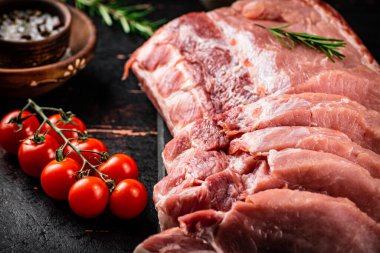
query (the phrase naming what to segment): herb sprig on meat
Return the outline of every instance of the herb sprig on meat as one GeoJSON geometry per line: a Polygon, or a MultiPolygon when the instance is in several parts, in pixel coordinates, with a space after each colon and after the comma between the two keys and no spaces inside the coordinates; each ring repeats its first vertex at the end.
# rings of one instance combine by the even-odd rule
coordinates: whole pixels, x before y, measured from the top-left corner
{"type": "Polygon", "coordinates": [[[345,55],[337,51],[347,45],[344,40],[332,38],[328,38],[301,32],[291,32],[284,29],[290,26],[289,25],[285,25],[269,28],[262,25],[256,24],[256,26],[260,27],[266,30],[270,33],[282,44],[289,49],[293,49],[297,44],[301,44],[305,45],[310,48],[321,51],[323,53],[333,62],[335,62],[335,58],[341,60],[345,57],[345,55]]]}

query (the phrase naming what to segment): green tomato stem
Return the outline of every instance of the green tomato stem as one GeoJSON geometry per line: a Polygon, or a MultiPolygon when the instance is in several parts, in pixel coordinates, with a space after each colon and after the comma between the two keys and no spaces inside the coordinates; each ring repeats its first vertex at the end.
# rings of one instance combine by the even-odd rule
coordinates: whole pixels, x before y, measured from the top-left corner
{"type": "Polygon", "coordinates": [[[28,100],[28,104],[21,110],[20,114],[29,107],[33,108],[36,113],[43,119],[43,122],[37,131],[41,129],[43,124],[47,124],[63,139],[65,143],[63,145],[64,147],[68,146],[81,158],[83,162],[81,170],[77,173],[81,179],[85,166],[87,165],[98,174],[103,181],[110,187],[110,190],[112,190],[114,186],[114,181],[111,179],[106,179],[105,177],[106,175],[97,170],[96,166],[92,165],[81,153],[81,151],[77,149],[63,133],[63,131],[54,125],[48,118],[44,113],[44,109],[51,109],[53,108],[45,107],[41,107],[34,102],[33,100],[29,99],[28,100]]]}
{"type": "Polygon", "coordinates": [[[46,107],[40,107],[42,111],[43,109],[44,111],[47,110],[51,111],[58,112],[61,114],[65,114],[64,110],[61,108],[46,107]]]}
{"type": "Polygon", "coordinates": [[[35,137],[39,137],[38,136],[43,126],[46,122],[46,120],[43,120],[43,121],[40,125],[39,127],[34,134],[35,137]]]}
{"type": "Polygon", "coordinates": [[[60,129],[61,132],[75,132],[76,133],[81,137],[85,136],[86,135],[82,132],[74,129],[60,129]]]}

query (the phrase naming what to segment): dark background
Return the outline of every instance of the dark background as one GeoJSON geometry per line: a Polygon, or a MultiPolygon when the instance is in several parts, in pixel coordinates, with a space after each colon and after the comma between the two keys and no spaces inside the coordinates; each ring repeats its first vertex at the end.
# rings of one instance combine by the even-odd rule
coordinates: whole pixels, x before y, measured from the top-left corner
{"type": "MultiPolygon", "coordinates": [[[[94,18],[98,31],[98,43],[95,57],[90,63],[87,68],[62,87],[36,100],[40,105],[60,107],[75,112],[87,125],[92,135],[101,139],[108,145],[111,153],[124,152],[134,156],[140,168],[140,180],[147,186],[150,197],[158,176],[157,163],[157,113],[146,97],[138,88],[137,81],[133,76],[123,83],[120,79],[125,61],[117,59],[117,55],[122,54],[127,56],[143,43],[144,39],[134,35],[125,35],[118,25],[106,28],[98,18],[94,18]]],[[[40,188],[39,181],[26,176],[18,166],[17,159],[0,150],[0,252],[132,252],[135,246],[150,235],[157,232],[157,218],[151,199],[148,207],[140,217],[130,221],[117,220],[108,212],[93,220],[86,220],[78,217],[71,212],[67,203],[54,201],[46,196],[40,188]]],[[[332,5],[341,13],[377,59],[380,60],[380,4],[375,0],[328,0],[332,5]]],[[[157,9],[152,15],[153,19],[165,18],[169,20],[187,12],[204,10],[198,1],[181,1],[150,1],[157,9]]],[[[23,99],[10,99],[0,98],[0,116],[9,111],[21,107],[27,102],[23,99]]]]}

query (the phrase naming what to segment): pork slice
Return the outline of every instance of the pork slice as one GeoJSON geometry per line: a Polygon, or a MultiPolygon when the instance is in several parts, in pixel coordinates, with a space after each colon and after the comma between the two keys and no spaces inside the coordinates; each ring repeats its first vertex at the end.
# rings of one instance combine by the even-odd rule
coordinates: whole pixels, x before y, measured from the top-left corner
{"type": "Polygon", "coordinates": [[[295,0],[250,0],[246,1],[237,1],[232,7],[224,8],[205,13],[190,13],[171,21],[156,32],[153,37],[135,52],[126,64],[125,73],[132,69],[140,81],[143,88],[153,103],[163,116],[172,134],[176,135],[188,124],[202,118],[211,117],[215,114],[224,112],[236,106],[252,103],[265,96],[309,92],[316,92],[343,95],[362,104],[371,109],[380,111],[380,70],[379,66],[360,40],[340,15],[329,6],[320,1],[314,0],[303,1],[295,0]],[[324,54],[301,45],[289,50],[280,43],[269,33],[255,24],[271,27],[286,24],[291,24],[287,29],[296,32],[305,32],[322,36],[343,39],[347,45],[340,51],[346,56],[343,60],[329,61],[324,54]]]}
{"type": "Polygon", "coordinates": [[[169,242],[168,245],[173,245],[173,237],[180,242],[184,241],[188,242],[194,240],[194,247],[189,244],[176,244],[175,252],[191,252],[199,248],[199,240],[207,245],[211,252],[248,253],[276,252],[287,253],[296,253],[300,252],[321,253],[329,252],[340,253],[350,252],[355,253],[375,253],[380,251],[380,226],[362,212],[351,202],[346,199],[335,198],[315,193],[282,189],[274,189],[258,193],[247,197],[246,202],[238,202],[234,204],[231,210],[225,213],[211,210],[199,211],[180,218],[180,228],[172,229],[150,237],[137,247],[135,252],[172,252],[165,249],[161,241],[169,242]]]}
{"type": "Polygon", "coordinates": [[[162,232],[156,235],[151,237],[143,242],[143,244],[138,245],[134,252],[135,253],[182,253],[186,252],[193,253],[214,253],[215,251],[210,244],[201,239],[185,235],[181,229],[177,228],[173,228],[162,232]]]}
{"type": "MultiPolygon", "coordinates": [[[[176,218],[183,213],[187,214],[191,210],[195,210],[204,209],[210,207],[210,200],[218,204],[218,202],[211,199],[216,198],[215,191],[225,191],[226,188],[237,189],[241,188],[240,174],[248,173],[258,166],[256,157],[245,154],[238,156],[227,156],[224,152],[196,150],[186,154],[186,157],[179,157],[178,167],[174,169],[154,186],[153,199],[156,205],[160,222],[161,228],[165,229],[177,224],[176,218]],[[227,185],[228,182],[232,182],[232,185],[227,185]],[[234,180],[234,178],[239,178],[239,180],[234,180]],[[220,189],[214,187],[222,187],[220,189]]],[[[223,206],[229,206],[221,203],[223,202],[229,203],[230,198],[225,197],[220,204],[223,206]]],[[[233,201],[237,198],[234,194],[233,201]]]]}
{"type": "Polygon", "coordinates": [[[210,209],[227,211],[235,201],[239,199],[240,194],[244,191],[244,186],[241,178],[239,174],[231,170],[225,170],[210,176],[203,181],[201,180],[188,179],[182,182],[180,191],[170,191],[165,195],[160,195],[156,204],[160,226],[162,230],[170,228],[178,225],[178,221],[177,218],[183,215],[200,210],[210,209]]]}
{"type": "Polygon", "coordinates": [[[174,162],[171,164],[175,164],[174,168],[170,170],[170,174],[157,183],[154,187],[154,193],[153,198],[156,203],[161,197],[161,196],[166,194],[170,191],[172,193],[177,192],[184,187],[180,184],[184,181],[189,178],[195,182],[198,180],[204,180],[209,176],[219,172],[225,170],[229,164],[229,158],[224,152],[212,151],[207,151],[197,149],[193,150],[189,150],[176,159],[179,160],[174,162]]]}
{"type": "Polygon", "coordinates": [[[255,181],[249,180],[246,181],[246,194],[262,191],[267,189],[278,188],[282,181],[284,187],[328,194],[335,197],[344,197],[349,199],[353,202],[363,211],[376,221],[380,223],[380,180],[371,177],[366,169],[347,160],[328,153],[298,149],[287,149],[282,151],[270,151],[267,160],[270,169],[268,175],[259,177],[256,176],[255,181]]]}
{"type": "Polygon", "coordinates": [[[194,152],[194,150],[217,151],[224,150],[228,148],[229,140],[227,136],[221,133],[221,129],[216,123],[216,122],[210,119],[206,119],[204,120],[199,120],[190,124],[186,127],[172,140],[167,143],[164,150],[162,155],[165,167],[169,174],[172,168],[179,167],[178,162],[181,159],[177,159],[182,156],[188,156],[187,154],[183,155],[185,153],[194,152]]]}
{"type": "Polygon", "coordinates": [[[283,95],[275,97],[267,97],[249,105],[236,107],[225,113],[215,116],[218,123],[228,135],[233,136],[269,127],[282,126],[314,126],[328,128],[343,132],[355,142],[364,147],[380,153],[380,113],[367,109],[363,106],[342,96],[317,93],[301,93],[303,94],[283,95]]]}
{"type": "Polygon", "coordinates": [[[181,218],[181,226],[189,233],[196,234],[200,237],[205,239],[213,237],[215,238],[211,243],[222,252],[379,252],[379,226],[352,203],[344,199],[339,199],[314,193],[285,190],[269,190],[249,197],[246,203],[238,202],[230,212],[226,213],[223,220],[217,226],[213,224],[214,229],[210,231],[202,224],[207,224],[209,220],[204,221],[202,215],[191,215],[181,218]]]}
{"type": "MultiPolygon", "coordinates": [[[[275,188],[301,189],[307,191],[322,193],[337,197],[344,197],[350,199],[362,210],[375,220],[380,222],[380,180],[372,177],[366,169],[348,160],[333,154],[309,150],[297,149],[285,149],[280,151],[272,150],[264,156],[257,157],[264,160],[256,160],[256,166],[252,163],[243,170],[236,170],[236,164],[242,163],[247,159],[245,155],[230,158],[231,164],[225,170],[209,176],[204,179],[189,176],[165,192],[156,188],[154,194],[161,227],[165,229],[177,225],[177,217],[199,210],[210,209],[227,211],[233,203],[239,200],[243,200],[249,195],[262,191],[275,188]]],[[[172,179],[169,174],[164,181],[172,179]]],[[[204,170],[209,169],[205,166],[204,170]]]]}
{"type": "Polygon", "coordinates": [[[315,127],[303,127],[295,126],[291,127],[286,126],[282,127],[271,127],[244,134],[239,138],[232,140],[229,147],[229,154],[233,154],[241,152],[245,152],[250,154],[255,155],[272,150],[282,150],[288,148],[296,148],[312,150],[335,154],[351,161],[367,169],[373,177],[380,178],[380,155],[377,154],[356,144],[346,135],[340,132],[331,129],[315,127]]]}
{"type": "Polygon", "coordinates": [[[223,171],[227,169],[232,170],[240,174],[248,173],[258,166],[258,159],[256,156],[252,156],[248,154],[243,154],[236,156],[231,156],[227,155],[223,152],[217,151],[206,151],[199,149],[194,149],[186,152],[176,159],[179,160],[175,162],[176,166],[170,173],[157,183],[154,187],[153,199],[156,204],[158,202],[163,198],[168,195],[179,193],[184,189],[190,187],[202,184],[208,177],[223,171]]]}

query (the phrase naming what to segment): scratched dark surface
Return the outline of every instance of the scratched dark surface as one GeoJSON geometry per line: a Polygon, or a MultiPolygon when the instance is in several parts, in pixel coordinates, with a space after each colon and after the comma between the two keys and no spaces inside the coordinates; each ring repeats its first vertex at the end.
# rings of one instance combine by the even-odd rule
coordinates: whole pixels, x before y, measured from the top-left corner
{"type": "MultiPolygon", "coordinates": [[[[128,55],[144,41],[137,36],[124,35],[118,26],[105,27],[99,19],[95,19],[99,37],[96,56],[86,69],[61,88],[35,100],[42,105],[60,107],[74,112],[85,121],[92,135],[101,139],[107,144],[111,153],[125,152],[135,157],[140,169],[140,179],[147,187],[151,196],[153,187],[161,173],[158,169],[157,162],[159,152],[165,140],[162,130],[162,123],[157,117],[156,111],[142,92],[138,89],[137,81],[133,76],[123,83],[120,79],[124,62],[116,58],[118,54],[128,55]]],[[[72,213],[65,202],[57,202],[45,196],[40,187],[38,180],[32,179],[23,174],[18,166],[17,159],[6,154],[1,149],[0,154],[0,252],[132,252],[135,246],[147,237],[157,231],[157,218],[151,199],[148,207],[139,218],[129,221],[123,221],[115,218],[108,212],[93,220],[80,219],[72,213]]],[[[340,11],[377,59],[380,60],[380,3],[376,0],[331,0],[327,2],[332,4],[340,11]]],[[[157,8],[153,18],[165,18],[169,20],[186,12],[202,10],[202,6],[196,1],[157,1],[151,1],[157,8]]],[[[22,106],[26,100],[0,99],[0,116],[8,111],[22,106]]]]}

